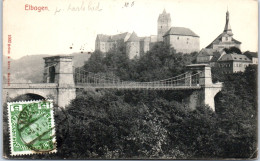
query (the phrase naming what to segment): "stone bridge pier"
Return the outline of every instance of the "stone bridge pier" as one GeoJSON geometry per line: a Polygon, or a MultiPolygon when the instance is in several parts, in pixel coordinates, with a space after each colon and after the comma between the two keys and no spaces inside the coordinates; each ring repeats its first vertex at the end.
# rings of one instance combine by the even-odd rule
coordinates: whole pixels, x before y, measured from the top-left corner
{"type": "Polygon", "coordinates": [[[198,90],[194,90],[191,95],[187,98],[186,97],[185,101],[192,109],[194,109],[198,106],[204,105],[208,105],[214,112],[215,110],[215,101],[214,99],[217,93],[221,91],[222,87],[222,83],[212,83],[211,68],[208,64],[192,64],[187,66],[187,72],[186,77],[187,77],[191,78],[186,80],[192,81],[190,83],[190,84],[194,84],[194,83],[201,87],[202,88],[198,90]],[[197,74],[195,73],[199,73],[199,78],[193,78],[193,75],[197,74]]]}
{"type": "Polygon", "coordinates": [[[76,98],[76,91],[73,74],[72,56],[53,56],[44,58],[45,62],[43,78],[43,83],[19,83],[3,84],[3,103],[19,96],[26,95],[37,95],[42,97],[46,99],[53,99],[55,104],[61,107],[64,107],[70,103],[70,101],[76,98]]]}
{"type": "Polygon", "coordinates": [[[53,83],[57,84],[57,104],[62,107],[64,107],[70,103],[70,101],[76,98],[76,91],[73,74],[73,67],[72,56],[66,56],[56,56],[46,57],[44,58],[45,62],[44,72],[43,77],[43,82],[46,83],[53,83]]]}

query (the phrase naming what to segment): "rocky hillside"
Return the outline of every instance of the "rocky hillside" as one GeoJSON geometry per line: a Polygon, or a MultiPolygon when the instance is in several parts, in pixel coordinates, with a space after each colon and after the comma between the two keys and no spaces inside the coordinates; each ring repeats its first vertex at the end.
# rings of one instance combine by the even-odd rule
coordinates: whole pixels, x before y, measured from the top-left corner
{"type": "MultiPolygon", "coordinates": [[[[16,60],[12,59],[8,59],[11,61],[10,68],[11,78],[11,82],[16,83],[25,83],[29,82],[36,83],[41,83],[42,81],[43,75],[44,61],[43,57],[51,56],[49,55],[32,55],[30,56],[25,56],[21,58],[16,60]]],[[[74,56],[73,57],[73,63],[75,67],[78,67],[83,66],[85,61],[87,61],[91,54],[85,53],[74,53],[70,55],[74,56]]],[[[2,67],[3,73],[3,79],[4,83],[7,83],[7,73],[8,63],[7,62],[8,60],[6,56],[3,56],[3,69],[2,67]]]]}

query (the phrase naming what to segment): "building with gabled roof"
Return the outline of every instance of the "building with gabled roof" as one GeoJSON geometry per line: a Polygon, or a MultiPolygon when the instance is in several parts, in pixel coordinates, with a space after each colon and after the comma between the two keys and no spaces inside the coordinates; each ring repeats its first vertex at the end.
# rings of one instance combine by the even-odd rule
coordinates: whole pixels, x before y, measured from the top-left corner
{"type": "Polygon", "coordinates": [[[132,59],[135,57],[141,56],[140,55],[140,39],[134,31],[126,42],[126,52],[129,58],[132,59]]]}
{"type": "Polygon", "coordinates": [[[256,52],[245,51],[247,52],[243,53],[245,55],[250,59],[251,59],[253,65],[254,64],[258,64],[258,53],[256,52]]]}
{"type": "Polygon", "coordinates": [[[96,38],[95,46],[95,50],[98,50],[104,53],[109,51],[110,50],[114,47],[117,46],[118,43],[122,42],[122,43],[126,42],[131,35],[130,33],[126,32],[125,33],[114,35],[110,35],[98,34],[96,38]]]}
{"type": "Polygon", "coordinates": [[[226,15],[226,22],[223,33],[222,33],[205,48],[212,49],[223,50],[225,48],[236,47],[240,49],[241,42],[233,38],[233,35],[231,27],[229,21],[229,13],[227,10],[226,15]]]}
{"type": "Polygon", "coordinates": [[[196,62],[198,63],[202,63],[203,64],[211,62],[211,61],[214,57],[214,61],[215,59],[216,61],[217,57],[219,58],[221,54],[220,53],[218,50],[214,49],[207,49],[203,48],[199,53],[196,58],[196,62]]]}
{"type": "Polygon", "coordinates": [[[172,27],[164,34],[163,39],[164,37],[164,42],[170,45],[176,50],[176,52],[186,53],[199,52],[200,48],[200,38],[198,35],[188,28],[182,27],[172,27]]]}
{"type": "Polygon", "coordinates": [[[225,74],[229,74],[237,72],[244,72],[246,67],[253,63],[252,62],[246,55],[242,54],[232,53],[228,53],[230,54],[226,54],[220,57],[218,61],[218,66],[224,75],[225,74]]]}

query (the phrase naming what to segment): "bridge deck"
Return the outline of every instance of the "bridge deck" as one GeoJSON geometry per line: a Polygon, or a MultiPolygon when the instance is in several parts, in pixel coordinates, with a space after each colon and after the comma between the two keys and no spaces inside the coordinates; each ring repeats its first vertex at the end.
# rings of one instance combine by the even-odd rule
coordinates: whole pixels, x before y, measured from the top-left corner
{"type": "Polygon", "coordinates": [[[57,88],[58,86],[58,84],[56,83],[12,83],[10,84],[3,84],[2,88],[5,89],[50,89],[57,88]]]}
{"type": "Polygon", "coordinates": [[[156,85],[145,85],[147,84],[141,85],[123,84],[76,84],[76,88],[81,89],[124,89],[135,90],[139,89],[156,90],[186,90],[195,89],[199,89],[202,87],[198,85],[187,86],[183,85],[174,86],[170,85],[164,85],[160,84],[156,85]]]}
{"type": "MultiPolygon", "coordinates": [[[[155,90],[182,90],[199,89],[202,87],[198,85],[190,85],[192,86],[184,85],[177,85],[175,86],[163,84],[154,84],[150,85],[144,84],[109,84],[103,83],[98,84],[90,83],[83,83],[79,84],[79,83],[74,86],[75,85],[69,85],[68,88],[75,87],[73,88],[82,89],[129,89],[136,90],[140,89],[155,90]]],[[[56,83],[35,83],[37,84],[29,83],[16,83],[12,84],[3,84],[3,89],[52,89],[59,88],[59,85],[56,83]]],[[[65,88],[67,87],[63,86],[61,87],[65,88]]]]}

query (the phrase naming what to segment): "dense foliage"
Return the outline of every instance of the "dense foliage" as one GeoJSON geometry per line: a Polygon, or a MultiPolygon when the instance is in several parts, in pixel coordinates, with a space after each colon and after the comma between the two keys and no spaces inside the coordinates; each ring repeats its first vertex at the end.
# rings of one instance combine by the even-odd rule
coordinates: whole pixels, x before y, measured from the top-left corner
{"type": "Polygon", "coordinates": [[[161,42],[154,45],[152,50],[149,51],[145,54],[139,58],[137,58],[130,60],[126,54],[124,45],[120,45],[118,48],[114,48],[105,55],[99,51],[95,51],[90,58],[86,63],[84,67],[87,71],[95,73],[101,73],[105,74],[110,73],[118,77],[122,80],[132,80],[141,81],[158,80],[166,78],[172,77],[179,74],[184,72],[186,65],[191,64],[191,62],[195,60],[196,52],[189,54],[176,53],[176,51],[168,45],[161,42]]]}
{"type": "Polygon", "coordinates": [[[242,54],[241,50],[239,48],[235,47],[231,47],[229,48],[225,48],[224,51],[228,54],[233,53],[242,54]]]}
{"type": "MultiPolygon", "coordinates": [[[[26,157],[35,159],[40,158],[48,158],[84,159],[88,158],[99,159],[125,159],[129,158],[134,159],[140,158],[187,159],[249,158],[256,158],[257,152],[257,66],[249,66],[244,73],[240,73],[224,75],[213,70],[213,74],[215,81],[220,81],[224,82],[224,88],[216,97],[216,112],[212,111],[208,106],[201,106],[193,110],[186,106],[182,101],[189,93],[184,93],[169,91],[146,91],[108,90],[78,91],[77,96],[65,110],[55,109],[55,117],[57,133],[58,149],[58,154],[26,156],[26,157]]],[[[84,66],[88,71],[112,75],[124,80],[136,80],[143,81],[167,78],[182,73],[185,69],[185,65],[191,63],[196,53],[189,55],[184,55],[176,52],[168,46],[162,43],[157,43],[153,49],[138,59],[130,60],[126,57],[124,46],[106,53],[106,58],[101,52],[95,52],[84,66]]],[[[8,147],[8,134],[5,132],[5,147],[8,147]]],[[[4,150],[8,155],[8,149],[4,150]]]]}

